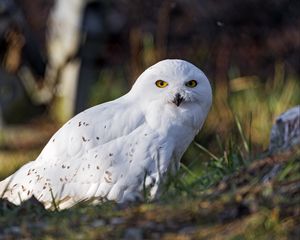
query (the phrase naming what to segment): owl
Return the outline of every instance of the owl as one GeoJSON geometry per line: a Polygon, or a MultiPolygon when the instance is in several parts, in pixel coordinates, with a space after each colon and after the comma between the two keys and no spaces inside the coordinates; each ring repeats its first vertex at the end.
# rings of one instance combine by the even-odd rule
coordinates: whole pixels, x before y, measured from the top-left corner
{"type": "Polygon", "coordinates": [[[53,135],[40,154],[37,159],[26,164],[13,174],[0,183],[0,196],[17,205],[33,196],[42,203],[46,209],[67,209],[80,202],[87,201],[94,203],[99,203],[110,200],[120,203],[130,201],[142,197],[144,188],[148,189],[150,199],[158,198],[162,184],[168,173],[175,173],[179,168],[181,158],[189,145],[202,127],[212,103],[212,91],[209,81],[203,72],[195,66],[187,61],[175,59],[168,59],[159,62],[145,70],[138,78],[128,93],[115,100],[98,105],[81,112],[66,123],[53,135]]]}

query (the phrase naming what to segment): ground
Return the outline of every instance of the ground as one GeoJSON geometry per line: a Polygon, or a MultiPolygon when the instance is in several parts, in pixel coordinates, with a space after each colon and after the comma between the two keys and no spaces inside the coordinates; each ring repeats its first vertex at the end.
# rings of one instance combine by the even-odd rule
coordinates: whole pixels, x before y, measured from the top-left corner
{"type": "MultiPolygon", "coordinates": [[[[16,207],[1,199],[0,206],[0,239],[134,239],[298,239],[300,232],[300,152],[298,147],[281,153],[271,154],[267,152],[261,153],[256,157],[245,157],[237,149],[229,150],[221,157],[217,157],[203,147],[199,146],[199,151],[203,151],[210,160],[203,174],[195,173],[193,169],[183,165],[179,174],[166,183],[166,190],[161,199],[155,202],[147,202],[118,205],[111,201],[99,206],[91,206],[83,203],[71,209],[60,212],[47,212],[34,198],[20,206],[16,207]]],[[[19,162],[36,154],[37,149],[13,151],[2,151],[1,159],[14,158],[19,162]]],[[[20,139],[19,145],[26,149],[20,139]]],[[[44,137],[47,140],[47,130],[44,137]]],[[[35,146],[33,141],[29,146],[35,146]]]]}

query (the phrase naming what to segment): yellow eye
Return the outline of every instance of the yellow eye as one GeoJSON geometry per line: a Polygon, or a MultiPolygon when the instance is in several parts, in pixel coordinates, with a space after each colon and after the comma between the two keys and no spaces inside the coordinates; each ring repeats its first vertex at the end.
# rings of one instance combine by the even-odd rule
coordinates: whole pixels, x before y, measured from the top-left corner
{"type": "Polygon", "coordinates": [[[168,83],[162,80],[157,80],[155,83],[157,87],[162,88],[166,88],[164,87],[168,86],[168,83]]]}
{"type": "Polygon", "coordinates": [[[191,80],[189,81],[185,84],[187,87],[193,88],[196,87],[198,83],[197,82],[196,80],[191,80]]]}

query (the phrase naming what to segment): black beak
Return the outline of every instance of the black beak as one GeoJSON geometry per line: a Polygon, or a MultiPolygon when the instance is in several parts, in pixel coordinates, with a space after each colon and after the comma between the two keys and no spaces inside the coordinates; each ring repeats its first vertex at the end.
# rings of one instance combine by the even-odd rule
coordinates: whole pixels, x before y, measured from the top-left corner
{"type": "Polygon", "coordinates": [[[178,93],[176,93],[175,97],[173,101],[173,102],[177,107],[183,102],[184,98],[178,93]]]}

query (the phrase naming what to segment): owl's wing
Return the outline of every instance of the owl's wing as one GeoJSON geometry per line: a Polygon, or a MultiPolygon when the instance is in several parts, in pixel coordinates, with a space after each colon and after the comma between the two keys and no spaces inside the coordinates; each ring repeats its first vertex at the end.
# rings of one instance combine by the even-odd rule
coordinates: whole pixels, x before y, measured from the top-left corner
{"type": "Polygon", "coordinates": [[[145,119],[143,114],[138,107],[133,107],[124,96],[114,101],[108,102],[91,108],[75,116],[53,135],[41,153],[37,160],[40,162],[47,162],[51,159],[58,162],[68,159],[77,158],[85,154],[88,150],[97,146],[103,145],[117,138],[127,135],[144,123],[145,119]]]}
{"type": "Polygon", "coordinates": [[[113,200],[120,202],[132,199],[140,196],[145,178],[146,178],[146,186],[158,184],[160,179],[160,174],[164,174],[170,159],[171,148],[164,146],[159,134],[151,130],[146,124],[143,124],[130,133],[102,145],[94,147],[81,157],[69,160],[55,165],[52,164],[45,170],[40,166],[36,169],[37,173],[32,174],[35,176],[41,172],[45,171],[48,178],[36,181],[35,186],[34,195],[37,199],[45,204],[46,208],[53,207],[52,198],[54,198],[57,206],[61,209],[68,208],[79,202],[90,200],[90,201],[113,200]],[[162,171],[158,174],[158,168],[162,171]]]}
{"type": "MultiPolygon", "coordinates": [[[[93,192],[93,187],[103,191],[97,195],[106,197],[107,193],[103,192],[106,186],[99,188],[99,184],[107,184],[111,185],[112,180],[110,165],[115,165],[114,168],[126,170],[132,161],[128,160],[133,153],[125,148],[132,149],[132,145],[137,143],[139,134],[148,135],[147,129],[143,134],[145,121],[143,115],[138,108],[133,108],[126,101],[118,99],[89,109],[81,113],[73,118],[55,133],[36,160],[25,165],[15,173],[0,183],[0,194],[15,204],[19,204],[33,195],[43,202],[51,202],[51,200],[66,200],[71,196],[74,201],[82,200],[83,196],[90,196],[83,189],[88,190],[95,195],[98,192],[93,192]],[[128,161],[124,162],[124,155],[128,161]],[[86,184],[84,189],[82,184],[86,184]],[[80,182],[80,188],[77,187],[80,182]]],[[[139,156],[144,157],[147,146],[142,144],[139,156]]],[[[146,156],[150,159],[152,156],[146,156]]]]}

